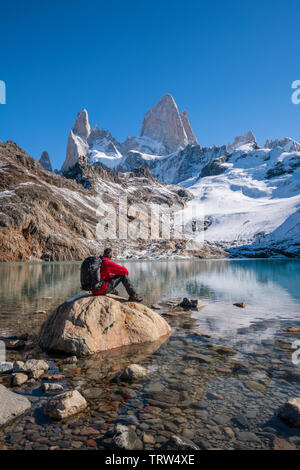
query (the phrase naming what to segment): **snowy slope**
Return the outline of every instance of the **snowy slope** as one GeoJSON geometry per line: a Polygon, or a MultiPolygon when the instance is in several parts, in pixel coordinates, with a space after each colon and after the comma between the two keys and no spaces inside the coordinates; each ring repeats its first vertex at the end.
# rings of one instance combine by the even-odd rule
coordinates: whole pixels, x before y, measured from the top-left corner
{"type": "MultiPolygon", "coordinates": [[[[300,243],[300,152],[288,153],[279,148],[251,150],[246,153],[244,146],[231,154],[223,166],[225,171],[221,174],[199,178],[196,183],[182,182],[187,186],[194,196],[194,200],[189,203],[186,210],[188,215],[189,205],[198,205],[199,212],[212,222],[205,232],[204,238],[232,250],[235,255],[246,255],[283,254],[290,256],[299,255],[300,243]]],[[[198,232],[195,237],[203,237],[198,232]]]]}

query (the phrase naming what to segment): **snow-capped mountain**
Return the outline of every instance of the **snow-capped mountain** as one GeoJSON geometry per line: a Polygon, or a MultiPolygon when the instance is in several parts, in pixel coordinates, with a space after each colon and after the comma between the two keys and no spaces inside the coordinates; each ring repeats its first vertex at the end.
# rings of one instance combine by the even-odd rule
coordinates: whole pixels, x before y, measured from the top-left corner
{"type": "MultiPolygon", "coordinates": [[[[185,208],[187,220],[193,217],[197,210],[209,222],[205,231],[205,239],[225,248],[235,255],[256,256],[300,256],[300,143],[288,137],[280,140],[268,140],[262,149],[251,131],[235,138],[232,144],[207,148],[198,144],[193,132],[186,112],[179,113],[176,103],[170,95],[165,95],[145,116],[140,137],[130,137],[120,145],[109,132],[95,128],[91,133],[86,110],[79,113],[74,126],[70,132],[66,160],[62,169],[64,170],[73,166],[80,156],[85,156],[90,164],[100,164],[117,172],[126,172],[138,167],[148,167],[153,176],[167,184],[178,184],[190,190],[194,197],[185,208]]],[[[203,237],[196,232],[194,238],[203,237]]]]}
{"type": "Polygon", "coordinates": [[[101,164],[111,169],[120,169],[124,171],[128,169],[127,155],[132,151],[138,151],[145,155],[143,159],[150,159],[154,156],[164,156],[180,149],[184,148],[189,144],[196,144],[197,140],[192,130],[186,110],[179,113],[178,108],[172,96],[166,93],[158,103],[147,112],[143,120],[141,134],[135,137],[128,137],[123,143],[119,143],[111,134],[108,130],[100,129],[96,126],[91,130],[87,112],[84,108],[77,116],[74,125],[69,134],[65,161],[62,167],[63,172],[74,166],[80,157],[87,157],[89,164],[101,164]]]}

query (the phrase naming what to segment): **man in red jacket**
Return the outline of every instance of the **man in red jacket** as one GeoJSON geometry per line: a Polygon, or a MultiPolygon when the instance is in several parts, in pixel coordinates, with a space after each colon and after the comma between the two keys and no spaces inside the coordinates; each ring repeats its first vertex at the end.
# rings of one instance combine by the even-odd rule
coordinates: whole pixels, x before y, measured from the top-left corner
{"type": "Polygon", "coordinates": [[[106,248],[103,254],[102,263],[100,273],[100,281],[106,281],[100,289],[91,293],[94,295],[105,295],[109,293],[114,293],[116,288],[119,283],[123,284],[129,296],[129,301],[141,302],[143,299],[138,296],[134,289],[128,276],[129,274],[127,268],[119,265],[111,261],[112,257],[112,251],[110,248],[106,248]]]}

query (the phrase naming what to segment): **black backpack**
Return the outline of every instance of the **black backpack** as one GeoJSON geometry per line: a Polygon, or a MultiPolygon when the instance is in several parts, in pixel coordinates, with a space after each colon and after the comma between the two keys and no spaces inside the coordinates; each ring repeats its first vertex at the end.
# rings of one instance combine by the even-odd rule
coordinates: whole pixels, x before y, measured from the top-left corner
{"type": "Polygon", "coordinates": [[[91,256],[87,258],[82,262],[81,267],[81,286],[82,290],[91,291],[95,291],[101,288],[104,283],[103,281],[100,281],[100,271],[102,263],[102,257],[91,256]]]}

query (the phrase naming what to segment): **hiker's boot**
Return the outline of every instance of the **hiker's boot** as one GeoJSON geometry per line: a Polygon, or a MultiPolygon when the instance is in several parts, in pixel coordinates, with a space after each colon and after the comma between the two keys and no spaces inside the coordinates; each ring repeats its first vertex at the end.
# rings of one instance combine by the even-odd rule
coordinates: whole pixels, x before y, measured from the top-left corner
{"type": "Polygon", "coordinates": [[[124,276],[122,280],[122,282],[129,296],[129,297],[128,301],[137,302],[142,302],[143,299],[139,297],[135,291],[130,279],[128,276],[124,276]]]}
{"type": "Polygon", "coordinates": [[[143,298],[139,297],[135,292],[133,295],[132,293],[129,297],[128,301],[131,302],[142,302],[143,300],[143,298]]]}

